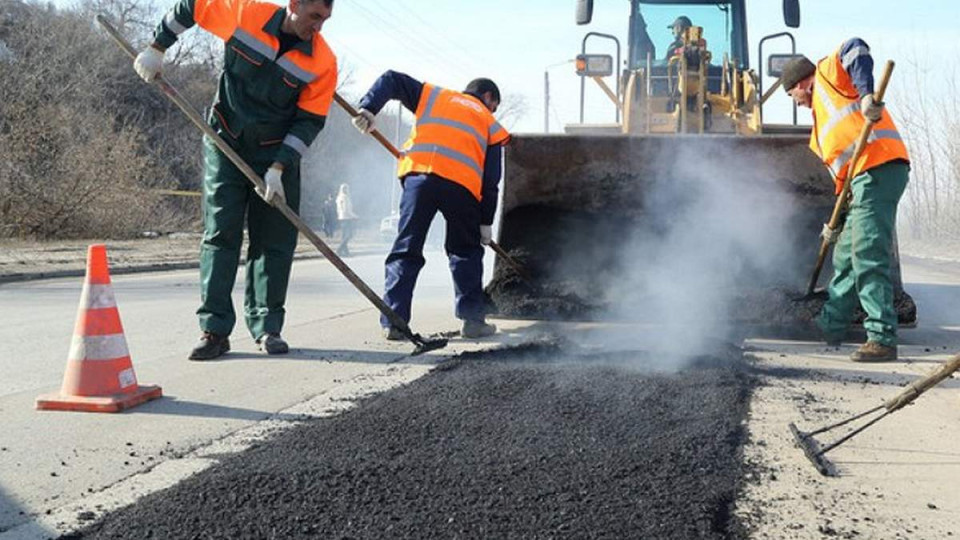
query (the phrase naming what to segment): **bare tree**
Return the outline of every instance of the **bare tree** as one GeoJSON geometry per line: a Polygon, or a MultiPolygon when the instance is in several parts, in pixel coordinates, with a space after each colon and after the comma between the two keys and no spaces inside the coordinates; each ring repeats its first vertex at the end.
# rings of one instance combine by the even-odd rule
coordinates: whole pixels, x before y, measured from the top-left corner
{"type": "Polygon", "coordinates": [[[896,97],[897,111],[901,113],[896,117],[907,143],[911,159],[911,180],[906,192],[904,209],[905,225],[911,238],[930,241],[955,236],[960,225],[960,166],[957,161],[960,156],[960,119],[960,96],[956,93],[960,88],[960,68],[955,61],[945,63],[943,57],[938,57],[936,66],[930,66],[918,60],[921,56],[915,54],[901,71],[909,82],[901,87],[911,88],[909,92],[901,92],[896,97]],[[936,80],[939,85],[930,83],[936,80]]]}
{"type": "Polygon", "coordinates": [[[525,117],[529,110],[529,106],[526,97],[521,94],[506,94],[503,98],[496,114],[498,121],[509,131],[519,121],[525,117]]]}

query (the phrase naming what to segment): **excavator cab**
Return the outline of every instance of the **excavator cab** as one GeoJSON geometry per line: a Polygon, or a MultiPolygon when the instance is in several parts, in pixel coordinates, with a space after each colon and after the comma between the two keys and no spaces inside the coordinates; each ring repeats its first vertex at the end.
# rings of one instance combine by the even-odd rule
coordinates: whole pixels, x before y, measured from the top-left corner
{"type": "MultiPolygon", "coordinates": [[[[787,299],[804,288],[816,260],[822,223],[829,218],[835,201],[832,178],[808,147],[810,126],[764,124],[763,104],[776,87],[761,92],[762,75],[750,68],[744,0],[631,0],[626,20],[626,58],[622,62],[619,36],[587,32],[576,64],[581,80],[580,122],[566,125],[563,134],[516,134],[506,152],[498,243],[527,270],[525,280],[498,258],[487,292],[500,315],[521,318],[590,320],[605,319],[656,321],[677,305],[690,305],[687,312],[748,325],[795,324],[794,315],[809,319],[818,306],[797,307],[787,299]],[[584,117],[584,94],[595,83],[610,102],[610,123],[587,123],[584,117]],[[711,313],[693,299],[729,299],[711,313]],[[617,58],[595,52],[600,41],[615,45],[617,58]]],[[[893,274],[902,325],[915,324],[916,308],[902,289],[897,259],[893,274]]],[[[784,1],[784,24],[791,28],[800,24],[797,0],[784,1]]],[[[592,19],[592,0],[577,0],[577,23],[586,25],[592,19]]],[[[792,38],[787,31],[761,38],[758,58],[768,40],[792,38]]]]}

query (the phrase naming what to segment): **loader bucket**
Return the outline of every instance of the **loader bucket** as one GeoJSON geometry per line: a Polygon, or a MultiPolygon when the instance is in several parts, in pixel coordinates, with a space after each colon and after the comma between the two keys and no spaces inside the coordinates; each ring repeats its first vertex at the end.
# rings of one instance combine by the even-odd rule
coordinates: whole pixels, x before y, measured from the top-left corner
{"type": "MultiPolygon", "coordinates": [[[[621,320],[657,322],[663,302],[674,302],[666,292],[671,288],[699,287],[714,300],[723,297],[721,312],[701,313],[748,326],[785,327],[812,320],[825,299],[822,294],[802,303],[791,301],[804,289],[815,264],[822,223],[829,219],[835,200],[832,182],[807,146],[807,138],[793,135],[751,137],[720,135],[627,136],[619,135],[520,135],[515,136],[506,151],[499,243],[526,270],[529,280],[520,280],[511,267],[498,258],[487,292],[497,313],[502,317],[561,320],[621,320]]],[[[897,257],[893,274],[902,324],[916,322],[915,305],[902,289],[897,257]]],[[[820,286],[825,286],[833,270],[829,265],[823,271],[820,286]]],[[[701,302],[679,295],[695,312],[701,302]]]]}

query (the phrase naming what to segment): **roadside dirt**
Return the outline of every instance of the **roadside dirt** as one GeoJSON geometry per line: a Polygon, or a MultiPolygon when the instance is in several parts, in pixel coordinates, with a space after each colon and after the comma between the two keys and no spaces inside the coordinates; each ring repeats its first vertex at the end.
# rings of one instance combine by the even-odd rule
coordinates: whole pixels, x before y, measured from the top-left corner
{"type": "MultiPolygon", "coordinates": [[[[106,243],[111,272],[117,274],[141,271],[178,269],[196,267],[198,263],[201,233],[176,233],[157,237],[128,240],[76,240],[41,242],[36,241],[0,240],[0,283],[12,281],[81,275],[85,272],[87,248],[90,244],[106,243]]],[[[320,253],[305,239],[301,238],[297,248],[297,258],[320,257],[320,253]]]]}

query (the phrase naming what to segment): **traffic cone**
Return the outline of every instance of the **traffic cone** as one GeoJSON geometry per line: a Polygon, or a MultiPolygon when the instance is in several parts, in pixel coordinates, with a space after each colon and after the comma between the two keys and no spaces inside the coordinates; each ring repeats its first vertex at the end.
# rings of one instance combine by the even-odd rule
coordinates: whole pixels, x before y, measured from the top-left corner
{"type": "Polygon", "coordinates": [[[104,245],[91,245],[88,249],[87,272],[79,306],[77,319],[62,386],[59,393],[43,395],[36,399],[37,410],[57,410],[99,412],[119,412],[163,395],[160,386],[141,386],[137,383],[112,288],[104,245]]]}

